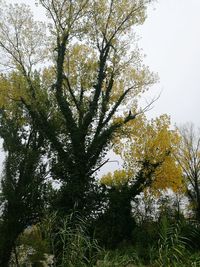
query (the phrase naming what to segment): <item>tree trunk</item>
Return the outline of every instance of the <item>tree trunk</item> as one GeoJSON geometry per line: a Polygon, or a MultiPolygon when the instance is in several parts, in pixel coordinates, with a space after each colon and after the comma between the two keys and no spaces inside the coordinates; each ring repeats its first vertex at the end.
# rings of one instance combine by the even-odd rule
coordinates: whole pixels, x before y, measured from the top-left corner
{"type": "Polygon", "coordinates": [[[7,267],[9,266],[9,262],[11,258],[12,251],[15,245],[16,240],[21,232],[22,232],[16,224],[12,224],[12,225],[6,222],[2,226],[0,230],[1,235],[0,246],[0,266],[3,267],[7,267]]]}

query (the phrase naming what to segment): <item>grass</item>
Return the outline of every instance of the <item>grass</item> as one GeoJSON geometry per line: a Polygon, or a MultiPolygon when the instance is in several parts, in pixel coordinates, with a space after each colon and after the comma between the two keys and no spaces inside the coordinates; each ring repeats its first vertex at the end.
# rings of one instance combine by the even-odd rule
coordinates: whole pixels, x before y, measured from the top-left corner
{"type": "MultiPolygon", "coordinates": [[[[149,242],[147,247],[143,242],[145,237],[139,232],[137,242],[134,244],[124,245],[114,250],[107,250],[100,247],[95,239],[90,237],[87,232],[86,222],[82,218],[77,215],[68,216],[64,218],[58,217],[55,213],[44,218],[43,222],[33,228],[33,230],[23,234],[19,241],[18,252],[20,251],[20,248],[28,248],[27,252],[31,247],[34,252],[32,256],[26,257],[26,261],[32,264],[36,267],[41,267],[44,260],[44,255],[55,255],[53,267],[138,267],[142,267],[146,266],[151,267],[196,267],[200,266],[200,252],[192,250],[190,246],[191,242],[190,238],[183,233],[183,226],[180,222],[172,224],[164,217],[158,226],[159,232],[159,239],[153,243],[149,242]]],[[[190,227],[189,232],[197,238],[197,229],[190,227]]],[[[18,254],[19,263],[19,267],[26,266],[18,254]]],[[[24,249],[23,255],[27,253],[24,249]]]]}

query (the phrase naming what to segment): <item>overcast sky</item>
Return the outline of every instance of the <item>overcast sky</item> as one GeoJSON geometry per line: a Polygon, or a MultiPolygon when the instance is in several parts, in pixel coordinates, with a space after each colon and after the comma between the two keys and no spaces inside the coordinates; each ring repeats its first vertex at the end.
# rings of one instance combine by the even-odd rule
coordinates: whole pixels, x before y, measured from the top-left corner
{"type": "Polygon", "coordinates": [[[171,115],[172,121],[179,124],[190,121],[195,123],[199,128],[200,124],[200,39],[200,0],[161,0],[154,4],[155,9],[149,9],[147,21],[141,26],[139,31],[141,36],[140,45],[143,49],[146,56],[145,61],[153,71],[158,72],[160,79],[160,83],[156,86],[155,91],[162,91],[160,99],[155,103],[154,108],[150,114],[154,116],[163,113],[167,113],[171,115]]]}
{"type": "MultiPolygon", "coordinates": [[[[139,44],[146,56],[145,63],[150,66],[150,69],[158,73],[160,78],[160,83],[152,88],[153,96],[162,92],[158,101],[154,105],[154,109],[148,114],[154,117],[160,114],[165,113],[169,114],[172,118],[172,122],[178,124],[190,121],[195,123],[199,128],[200,124],[200,63],[200,0],[158,0],[153,7],[148,9],[148,17],[144,25],[139,27],[138,32],[141,37],[139,44]]],[[[34,12],[37,18],[41,18],[42,14],[39,9],[34,7],[35,0],[9,0],[10,3],[19,3],[23,2],[30,5],[34,8],[34,12]]]]}

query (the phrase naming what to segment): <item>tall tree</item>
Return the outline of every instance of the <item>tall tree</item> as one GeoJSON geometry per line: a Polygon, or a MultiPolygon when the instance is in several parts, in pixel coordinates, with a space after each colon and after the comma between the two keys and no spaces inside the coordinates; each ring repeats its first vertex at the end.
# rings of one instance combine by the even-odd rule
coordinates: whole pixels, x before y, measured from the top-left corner
{"type": "MultiPolygon", "coordinates": [[[[24,112],[22,104],[19,102],[14,102],[7,98],[4,98],[4,103],[1,102],[0,117],[0,136],[3,140],[3,147],[6,154],[0,186],[1,195],[0,204],[1,211],[0,232],[0,266],[4,267],[8,266],[11,253],[15,246],[16,241],[20,233],[24,231],[25,228],[39,221],[43,213],[46,193],[46,165],[43,159],[46,153],[44,149],[45,145],[45,140],[43,135],[40,134],[36,128],[34,123],[26,112],[24,112]]],[[[5,88],[9,85],[12,86],[11,78],[9,82],[3,75],[0,80],[1,88],[5,88]]]]}
{"type": "MultiPolygon", "coordinates": [[[[1,237],[0,244],[0,262],[1,266],[7,266],[10,255],[16,240],[19,235],[26,227],[35,223],[41,218],[43,212],[45,188],[44,183],[45,170],[43,164],[39,163],[40,159],[40,144],[41,140],[37,132],[31,129],[30,133],[29,133],[27,142],[23,144],[23,140],[19,136],[14,127],[13,122],[7,122],[6,126],[3,127],[10,132],[4,132],[3,135],[7,144],[6,150],[7,154],[5,162],[4,173],[2,179],[2,214],[0,228],[0,233],[1,237]]],[[[1,137],[2,135],[2,127],[1,129],[1,137]]]]}
{"type": "Polygon", "coordinates": [[[151,0],[125,0],[121,1],[113,0],[81,0],[75,1],[61,0],[40,0],[39,3],[46,11],[50,24],[47,37],[42,23],[35,22],[28,7],[24,5],[20,6],[2,6],[1,11],[2,20],[0,26],[0,45],[7,65],[15,68],[23,77],[25,85],[25,93],[18,96],[39,130],[49,141],[54,156],[51,161],[53,177],[60,180],[62,184],[59,205],[62,209],[69,212],[74,206],[81,211],[85,210],[91,211],[91,196],[94,192],[94,179],[93,175],[97,168],[102,165],[102,157],[112,138],[114,133],[125,124],[134,119],[139,111],[135,109],[138,96],[146,90],[155,82],[155,77],[142,63],[142,58],[137,48],[133,34],[134,26],[142,24],[146,17],[146,9],[151,0]],[[36,87],[33,80],[34,70],[39,62],[43,61],[47,55],[49,68],[40,72],[40,82],[36,87]],[[121,107],[124,111],[120,120],[115,119],[118,115],[121,107]]]}

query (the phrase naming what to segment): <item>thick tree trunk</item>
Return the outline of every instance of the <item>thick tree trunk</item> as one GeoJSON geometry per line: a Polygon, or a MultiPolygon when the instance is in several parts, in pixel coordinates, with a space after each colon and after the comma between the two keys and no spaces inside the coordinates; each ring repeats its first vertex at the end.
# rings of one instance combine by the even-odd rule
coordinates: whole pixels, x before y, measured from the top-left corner
{"type": "Polygon", "coordinates": [[[0,243],[0,266],[3,267],[7,267],[9,266],[9,262],[11,258],[12,251],[15,245],[16,240],[21,232],[23,231],[23,227],[13,223],[8,223],[10,222],[6,221],[1,225],[0,234],[1,235],[0,238],[1,238],[0,243]]]}
{"type": "Polygon", "coordinates": [[[200,223],[200,201],[199,194],[197,194],[197,198],[196,202],[197,200],[196,207],[196,218],[200,223]]]}
{"type": "Polygon", "coordinates": [[[12,249],[14,244],[12,239],[8,238],[8,240],[4,242],[3,243],[0,249],[0,266],[3,267],[7,267],[9,266],[9,262],[11,257],[12,249]]]}
{"type": "Polygon", "coordinates": [[[198,175],[196,172],[194,178],[195,186],[194,186],[196,201],[195,205],[196,207],[196,218],[199,222],[200,220],[200,192],[199,185],[198,180],[199,182],[198,175]]]}

